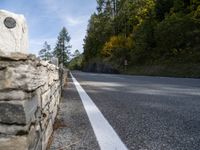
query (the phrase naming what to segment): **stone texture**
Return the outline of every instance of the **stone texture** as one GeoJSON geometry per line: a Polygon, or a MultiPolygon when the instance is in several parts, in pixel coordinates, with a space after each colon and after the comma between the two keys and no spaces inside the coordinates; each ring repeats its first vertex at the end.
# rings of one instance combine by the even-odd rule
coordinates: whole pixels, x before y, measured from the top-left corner
{"type": "Polygon", "coordinates": [[[54,94],[60,87],[59,84],[60,86],[60,81],[56,81],[58,82],[53,82],[55,83],[51,86],[50,90],[52,91],[50,91],[53,96],[54,94]]]}
{"type": "Polygon", "coordinates": [[[23,105],[22,103],[15,103],[1,102],[0,105],[0,121],[1,123],[10,124],[25,124],[26,122],[26,118],[23,105]]]}
{"type": "Polygon", "coordinates": [[[42,150],[46,150],[49,139],[53,132],[53,124],[51,120],[50,120],[47,127],[46,126],[46,130],[44,134],[42,144],[43,142],[42,146],[43,144],[42,150]]]}
{"type": "Polygon", "coordinates": [[[36,126],[31,126],[28,136],[27,136],[28,150],[36,150],[37,144],[39,142],[40,138],[40,133],[36,130],[38,129],[34,127],[36,126]]]}
{"type": "Polygon", "coordinates": [[[28,55],[20,53],[9,53],[11,54],[6,56],[0,53],[0,120],[0,150],[11,150],[15,149],[24,150],[38,150],[45,149],[47,145],[49,138],[53,131],[53,124],[58,111],[58,106],[60,101],[61,93],[61,88],[60,69],[56,66],[47,62],[41,61],[37,59],[34,55],[28,55]],[[16,143],[21,144],[16,146],[16,143]]]}
{"type": "Polygon", "coordinates": [[[12,91],[8,91],[0,92],[0,100],[23,100],[28,99],[32,96],[31,95],[23,91],[18,91],[14,90],[12,91]]]}
{"type": "Polygon", "coordinates": [[[48,80],[48,82],[50,86],[55,82],[53,81],[58,81],[59,79],[59,73],[57,72],[56,74],[54,71],[50,71],[48,75],[49,82],[48,80]]]}
{"type": "Polygon", "coordinates": [[[29,128],[29,125],[24,126],[14,125],[9,125],[9,126],[5,124],[0,124],[0,134],[1,134],[16,135],[21,132],[28,132],[29,128]]]}
{"type": "Polygon", "coordinates": [[[22,132],[17,133],[17,135],[9,135],[1,134],[0,137],[0,150],[39,150],[41,149],[36,149],[38,143],[40,139],[40,135],[38,131],[36,130],[35,126],[31,126],[29,131],[28,134],[25,132],[20,131],[22,132]]]}
{"type": "Polygon", "coordinates": [[[37,107],[37,102],[35,101],[17,101],[11,102],[1,101],[0,104],[0,123],[11,124],[28,124],[31,120],[31,119],[35,112],[37,107]]]}
{"type": "Polygon", "coordinates": [[[9,55],[11,51],[12,52],[19,52],[26,53],[26,52],[28,48],[28,28],[25,19],[23,15],[18,15],[4,10],[0,10],[0,33],[1,31],[0,38],[0,50],[2,54],[9,55]],[[16,27],[10,29],[5,26],[4,21],[7,17],[9,17],[13,18],[16,22],[16,27]]]}
{"type": "Polygon", "coordinates": [[[43,94],[41,95],[42,107],[43,108],[49,103],[51,95],[51,90],[50,89],[48,90],[43,94]]]}
{"type": "Polygon", "coordinates": [[[51,117],[52,121],[53,125],[55,122],[55,121],[58,111],[58,105],[56,105],[53,112],[52,113],[52,117],[51,115],[52,119],[51,117]]]}
{"type": "Polygon", "coordinates": [[[27,136],[12,136],[6,137],[0,136],[0,150],[28,150],[27,136]]]}
{"type": "Polygon", "coordinates": [[[3,52],[2,54],[0,50],[1,59],[15,60],[19,61],[17,60],[24,60],[31,59],[29,58],[33,55],[31,54],[29,55],[24,53],[16,52],[10,52],[9,55],[5,55],[3,52]]]}
{"type": "Polygon", "coordinates": [[[56,108],[55,104],[56,106],[56,102],[58,99],[59,98],[53,95],[51,99],[51,101],[49,105],[49,109],[48,107],[49,111],[49,113],[51,113],[55,110],[56,110],[55,106],[56,108]]]}
{"type": "Polygon", "coordinates": [[[3,80],[0,80],[0,90],[3,89],[22,89],[28,91],[32,91],[45,84],[45,82],[47,78],[45,76],[41,76],[43,75],[42,73],[44,72],[38,72],[38,71],[35,67],[30,65],[26,65],[22,64],[17,67],[9,67],[3,71],[5,75],[3,80]]]}
{"type": "Polygon", "coordinates": [[[47,82],[46,84],[40,87],[41,92],[44,93],[49,89],[49,86],[47,82]]]}

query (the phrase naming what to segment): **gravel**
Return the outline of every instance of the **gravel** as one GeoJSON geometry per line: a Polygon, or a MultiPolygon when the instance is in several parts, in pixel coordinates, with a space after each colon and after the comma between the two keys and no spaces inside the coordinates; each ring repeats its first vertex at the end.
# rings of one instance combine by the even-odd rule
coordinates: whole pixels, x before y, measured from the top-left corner
{"type": "Polygon", "coordinates": [[[99,150],[99,147],[95,136],[91,126],[88,118],[81,101],[73,83],[72,82],[70,78],[69,81],[68,86],[64,90],[63,100],[61,101],[59,115],[58,113],[57,120],[59,121],[60,127],[54,131],[53,137],[53,141],[51,145],[50,150],[99,150]]]}

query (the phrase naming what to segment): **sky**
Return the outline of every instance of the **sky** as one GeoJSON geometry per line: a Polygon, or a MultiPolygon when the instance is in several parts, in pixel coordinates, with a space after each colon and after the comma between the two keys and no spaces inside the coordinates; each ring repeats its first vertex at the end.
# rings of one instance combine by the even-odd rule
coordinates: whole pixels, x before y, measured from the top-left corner
{"type": "Polygon", "coordinates": [[[28,52],[38,55],[39,50],[43,48],[44,41],[46,41],[50,44],[52,49],[54,48],[57,40],[57,37],[61,29],[65,26],[70,34],[71,38],[70,44],[72,45],[72,52],[77,49],[83,52],[83,40],[86,34],[87,27],[90,16],[95,12],[96,6],[96,0],[29,0],[0,0],[0,9],[2,9],[13,12],[19,14],[23,14],[25,17],[28,25],[29,31],[29,48],[28,52]]]}

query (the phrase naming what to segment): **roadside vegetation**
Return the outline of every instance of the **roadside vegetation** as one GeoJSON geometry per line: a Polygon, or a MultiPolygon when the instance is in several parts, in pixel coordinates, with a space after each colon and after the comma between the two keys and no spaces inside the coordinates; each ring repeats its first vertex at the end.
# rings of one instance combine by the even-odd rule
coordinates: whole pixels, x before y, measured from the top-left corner
{"type": "Polygon", "coordinates": [[[85,71],[103,72],[102,68],[109,66],[120,72],[129,74],[175,76],[200,77],[199,69],[200,61],[200,0],[120,0],[97,0],[97,10],[91,17],[88,25],[87,34],[84,40],[84,53],[82,65],[85,71]],[[125,69],[125,60],[128,66],[125,69]]]}
{"type": "Polygon", "coordinates": [[[70,70],[82,70],[83,55],[83,54],[80,53],[79,50],[75,50],[74,54],[71,56],[73,57],[70,61],[68,67],[70,70]]]}
{"type": "Polygon", "coordinates": [[[82,70],[83,54],[81,54],[79,50],[75,50],[73,54],[72,55],[71,51],[72,45],[71,47],[70,43],[71,38],[66,28],[64,26],[58,35],[56,45],[54,49],[51,49],[51,47],[46,40],[44,43],[43,48],[39,51],[39,55],[40,59],[44,60],[45,61],[51,61],[52,58],[58,58],[58,65],[63,64],[65,68],[66,67],[72,70],[82,70]]]}
{"type": "Polygon", "coordinates": [[[46,40],[44,43],[43,50],[42,48],[39,52],[39,57],[43,60],[48,61],[46,60],[51,60],[51,58],[58,58],[58,62],[59,64],[63,64],[63,66],[67,67],[69,63],[70,59],[71,51],[71,47],[70,42],[71,38],[66,28],[64,27],[63,27],[59,34],[57,38],[57,42],[55,48],[52,50],[50,45],[49,45],[46,40]]]}
{"type": "Polygon", "coordinates": [[[82,55],[77,49],[73,55],[70,53],[71,45],[69,44],[70,38],[66,28],[63,28],[59,34],[56,46],[52,53],[50,47],[47,42],[44,43],[44,47],[39,54],[42,59],[47,60],[51,57],[57,57],[59,61],[59,64],[62,63],[71,69],[88,71],[91,72],[116,73],[120,73],[142,75],[177,76],[180,77],[200,77],[200,5],[200,0],[97,0],[97,10],[92,14],[88,24],[87,33],[85,37],[83,46],[84,50],[82,55]]]}

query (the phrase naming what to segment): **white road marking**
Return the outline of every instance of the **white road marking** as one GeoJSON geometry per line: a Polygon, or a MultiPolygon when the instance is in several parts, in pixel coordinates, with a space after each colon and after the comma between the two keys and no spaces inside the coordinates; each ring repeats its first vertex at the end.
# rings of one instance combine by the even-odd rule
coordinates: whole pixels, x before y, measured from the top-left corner
{"type": "Polygon", "coordinates": [[[95,104],[78,82],[73,76],[70,72],[73,81],[79,94],[85,109],[90,121],[91,125],[93,129],[99,145],[101,149],[102,150],[128,150],[128,149],[117,134],[109,123],[105,118],[98,108],[95,104]]]}

